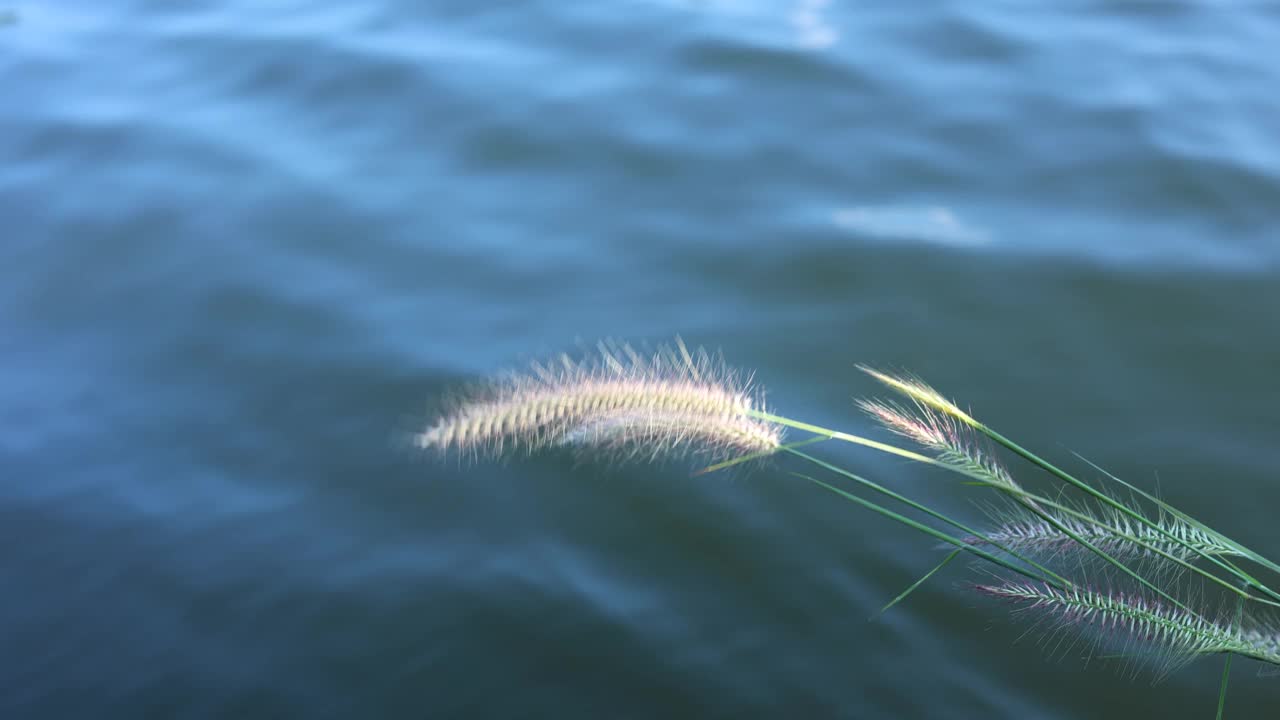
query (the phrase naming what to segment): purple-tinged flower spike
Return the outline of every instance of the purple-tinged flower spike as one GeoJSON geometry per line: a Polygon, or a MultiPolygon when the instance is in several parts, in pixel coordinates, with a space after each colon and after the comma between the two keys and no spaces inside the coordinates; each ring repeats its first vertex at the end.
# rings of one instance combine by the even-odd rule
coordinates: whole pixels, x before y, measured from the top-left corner
{"type": "Polygon", "coordinates": [[[1154,649],[1166,655],[1171,666],[1190,661],[1199,655],[1229,652],[1274,664],[1280,664],[1280,636],[1274,629],[1261,626],[1245,615],[1239,622],[1210,620],[1194,612],[1137,594],[1118,591],[1102,591],[1079,587],[1063,589],[1042,583],[1025,581],[1010,581],[1000,584],[980,585],[975,588],[980,593],[1012,602],[1028,613],[1041,613],[1056,618],[1060,624],[1081,627],[1091,626],[1103,632],[1109,640],[1150,642],[1154,649]]]}
{"type": "Polygon", "coordinates": [[[873,400],[858,400],[858,406],[888,429],[934,452],[937,460],[957,471],[978,480],[1020,492],[1021,488],[967,425],[963,425],[955,418],[937,411],[931,406],[916,400],[914,412],[895,403],[873,400]]]}

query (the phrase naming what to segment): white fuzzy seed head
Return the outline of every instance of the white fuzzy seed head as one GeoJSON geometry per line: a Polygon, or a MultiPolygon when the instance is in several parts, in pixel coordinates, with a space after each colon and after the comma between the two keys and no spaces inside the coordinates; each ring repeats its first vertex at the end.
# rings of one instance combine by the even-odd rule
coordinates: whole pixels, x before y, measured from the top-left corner
{"type": "Polygon", "coordinates": [[[781,428],[754,418],[752,412],[763,410],[759,393],[719,359],[700,349],[692,353],[677,339],[676,344],[642,356],[629,346],[600,343],[597,354],[577,362],[564,355],[552,363],[534,364],[530,371],[493,382],[472,393],[415,438],[417,446],[444,452],[453,449],[480,454],[500,454],[509,450],[536,451],[555,446],[602,450],[618,455],[660,457],[689,451],[721,457],[773,453],[781,444],[781,428]]]}

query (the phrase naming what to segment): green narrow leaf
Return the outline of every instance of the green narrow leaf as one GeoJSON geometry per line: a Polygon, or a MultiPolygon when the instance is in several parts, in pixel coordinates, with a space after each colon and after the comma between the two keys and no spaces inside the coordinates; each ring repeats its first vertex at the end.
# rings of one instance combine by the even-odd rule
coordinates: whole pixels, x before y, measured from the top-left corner
{"type": "MultiPolygon", "coordinates": [[[[1225,701],[1230,671],[1234,654],[1232,653],[1227,653],[1220,685],[1219,697],[1216,718],[1220,720],[1224,717],[1224,713],[1225,701]]],[[[1243,619],[1244,603],[1243,599],[1237,602],[1237,612],[1234,620],[1235,630],[1239,630],[1243,619]]]]}
{"type": "MultiPolygon", "coordinates": [[[[992,541],[982,533],[943,514],[906,497],[870,480],[803,452],[793,449],[786,451],[836,474],[860,484],[964,532],[971,537],[983,538],[988,543],[1038,571],[1042,580],[1052,580],[1055,585],[1062,587],[1068,587],[1072,585],[1071,581],[1018,552],[1000,543],[992,541]]],[[[968,542],[952,542],[948,539],[941,538],[971,552],[977,551],[968,542]]],[[[856,498],[860,502],[865,502],[860,498],[856,498]]]]}
{"type": "Polygon", "coordinates": [[[963,549],[957,548],[945,557],[940,563],[887,604],[879,611],[882,614],[903,600],[911,593],[955,558],[963,549]]]}
{"type": "Polygon", "coordinates": [[[1224,716],[1225,701],[1228,684],[1229,675],[1234,655],[1228,652],[1225,662],[1221,680],[1216,719],[1222,720],[1224,716]]]}
{"type": "Polygon", "coordinates": [[[1072,587],[1069,582],[1059,582],[1059,576],[1053,575],[1049,576],[1037,574],[1023,567],[1018,566],[1003,558],[983,550],[967,542],[895,512],[872,501],[857,496],[842,489],[803,473],[791,472],[791,475],[810,481],[846,499],[861,505],[882,515],[963,550],[991,563],[1033,580],[1061,589],[1072,587]]]}
{"type": "MultiPolygon", "coordinates": [[[[1125,487],[1150,501],[1163,510],[1203,530],[1211,533],[1237,548],[1248,558],[1274,572],[1280,573],[1280,566],[1219,532],[1207,526],[1155,496],[1125,481],[1077,453],[1073,455],[1113,481],[1125,487]]],[[[1251,586],[1266,593],[1275,599],[1280,600],[1280,593],[1273,590],[1226,559],[1200,554],[1204,557],[1246,582],[1251,586]]]]}

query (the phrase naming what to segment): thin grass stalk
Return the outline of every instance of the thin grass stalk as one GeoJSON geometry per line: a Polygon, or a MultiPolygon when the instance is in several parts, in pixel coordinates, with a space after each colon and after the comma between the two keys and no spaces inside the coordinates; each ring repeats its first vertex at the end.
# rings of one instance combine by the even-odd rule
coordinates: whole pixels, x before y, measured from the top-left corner
{"type": "Polygon", "coordinates": [[[953,560],[962,552],[962,548],[957,548],[949,553],[942,561],[927,573],[916,581],[886,605],[882,607],[880,611],[882,614],[887,611],[900,602],[947,565],[953,560]]]}
{"type": "Polygon", "coordinates": [[[1043,583],[1059,589],[1067,589],[1071,586],[1068,580],[1065,588],[1052,578],[1038,575],[1024,568],[1019,567],[1005,559],[983,550],[965,541],[907,517],[878,504],[808,475],[794,472],[790,474],[814,483],[842,497],[932,537],[952,545],[966,552],[1032,580],[1043,583]]]}
{"type": "Polygon", "coordinates": [[[1233,654],[1228,654],[1225,659],[1223,671],[1220,682],[1220,690],[1218,700],[1216,716],[1216,720],[1223,720],[1226,696],[1233,657],[1233,654]]]}
{"type": "Polygon", "coordinates": [[[927,456],[892,445],[860,436],[854,435],[788,418],[759,410],[753,410],[747,413],[749,417],[805,431],[824,436],[830,439],[835,439],[875,449],[888,454],[894,455],[922,463],[945,467],[943,463],[927,456]]]}
{"type": "MultiPolygon", "coordinates": [[[[1217,720],[1223,720],[1226,696],[1232,663],[1233,655],[1228,654],[1224,663],[1223,671],[1220,682],[1220,688],[1216,716],[1217,720]]],[[[1239,632],[1243,617],[1244,605],[1241,601],[1237,607],[1237,611],[1235,617],[1235,628],[1239,632]]]]}
{"type": "MultiPolygon", "coordinates": [[[[852,480],[966,533],[973,537],[984,537],[981,533],[962,523],[872,481],[808,454],[795,449],[786,449],[785,451],[848,479],[852,480]]],[[[1070,580],[1017,552],[998,543],[990,542],[990,544],[1042,573],[1040,580],[1052,579],[1056,585],[1069,589],[1073,584],[1070,580]]],[[[983,557],[997,557],[992,554],[983,552],[983,557]]],[[[974,544],[961,541],[966,547],[974,544]]]]}

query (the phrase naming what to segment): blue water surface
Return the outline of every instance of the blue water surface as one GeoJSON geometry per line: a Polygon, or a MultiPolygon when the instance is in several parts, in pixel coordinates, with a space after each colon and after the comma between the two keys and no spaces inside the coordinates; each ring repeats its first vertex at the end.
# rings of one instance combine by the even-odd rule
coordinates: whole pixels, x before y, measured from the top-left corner
{"type": "MultiPolygon", "coordinates": [[[[1007,434],[1094,480],[1074,451],[1277,558],[1280,309],[1280,6],[1268,2],[854,3],[831,0],[634,0],[616,3],[19,1],[0,4],[0,650],[0,718],[534,717],[1211,718],[1222,658],[1202,659],[1160,681],[1147,664],[1109,661],[970,591],[986,575],[954,562],[886,615],[877,610],[944,557],[935,542],[794,477],[795,458],[693,479],[684,464],[621,464],[557,453],[482,463],[415,453],[404,438],[433,420],[459,385],[609,336],[650,346],[678,335],[753,373],[778,413],[884,439],[851,401],[878,391],[855,362],[916,371],[1007,434]]],[[[988,495],[902,461],[826,442],[813,452],[978,525],[988,495]]],[[[1226,717],[1271,717],[1280,689],[1254,662],[1235,661],[1226,717]]],[[[1024,465],[1010,465],[1032,487],[1054,488],[1024,465]]]]}

